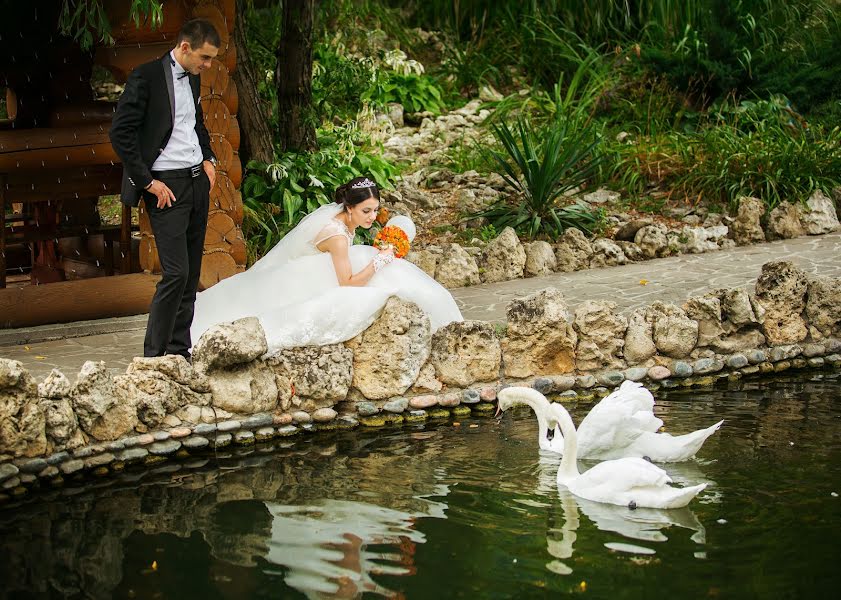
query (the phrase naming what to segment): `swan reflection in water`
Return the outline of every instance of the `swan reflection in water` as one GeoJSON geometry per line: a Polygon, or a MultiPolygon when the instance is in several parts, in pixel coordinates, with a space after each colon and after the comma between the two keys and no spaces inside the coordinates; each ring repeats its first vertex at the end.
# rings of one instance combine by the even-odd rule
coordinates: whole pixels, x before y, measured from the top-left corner
{"type": "Polygon", "coordinates": [[[271,564],[285,567],[285,583],[312,598],[353,598],[367,593],[393,598],[401,595],[378,584],[371,576],[378,575],[409,575],[414,573],[413,557],[416,545],[426,543],[425,535],[414,528],[418,518],[446,518],[447,505],[429,498],[447,496],[450,488],[440,483],[431,495],[414,497],[426,505],[422,510],[411,512],[387,508],[368,503],[344,500],[325,500],[309,505],[286,505],[270,502],[264,502],[272,517],[270,538],[266,558],[271,564]],[[391,547],[392,551],[370,550],[370,545],[391,547]]]}
{"type": "MultiPolygon", "coordinates": [[[[706,543],[706,530],[690,508],[668,509],[639,508],[632,510],[626,507],[590,501],[575,496],[566,489],[558,489],[563,519],[561,528],[551,527],[547,533],[547,552],[557,560],[550,561],[546,566],[550,571],[563,575],[572,574],[572,569],[562,561],[571,558],[581,522],[579,510],[601,531],[617,533],[625,538],[647,542],[666,542],[668,538],[663,530],[673,526],[691,530],[690,539],[701,546],[706,543]]],[[[630,547],[631,550],[645,550],[644,548],[630,547]]]]}
{"type": "MultiPolygon", "coordinates": [[[[561,458],[553,452],[541,450],[534,470],[537,477],[536,495],[552,497],[557,493],[563,516],[563,524],[559,527],[551,527],[547,533],[547,551],[554,559],[546,565],[549,570],[564,575],[572,573],[572,569],[562,561],[571,559],[581,523],[580,511],[601,531],[613,532],[632,540],[660,543],[669,540],[664,531],[672,526],[691,530],[690,539],[701,546],[706,543],[706,530],[690,508],[670,509],[639,508],[632,510],[626,507],[595,502],[575,496],[564,487],[558,487],[556,477],[561,458]]],[[[705,498],[704,502],[718,502],[718,496],[714,482],[706,477],[698,460],[663,465],[676,484],[685,485],[692,483],[708,483],[712,493],[705,498]]],[[[584,470],[597,461],[581,461],[584,470]]]]}

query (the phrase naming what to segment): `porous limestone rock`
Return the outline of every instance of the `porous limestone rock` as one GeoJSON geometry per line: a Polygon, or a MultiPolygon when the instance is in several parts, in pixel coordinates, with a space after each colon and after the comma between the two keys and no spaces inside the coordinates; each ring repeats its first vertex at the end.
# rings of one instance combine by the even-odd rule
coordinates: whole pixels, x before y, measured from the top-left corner
{"type": "Polygon", "coordinates": [[[506,226],[501,233],[486,246],[482,253],[480,266],[484,271],[482,276],[485,283],[491,283],[505,281],[522,277],[526,260],[526,253],[514,229],[506,226]]]}
{"type": "Polygon", "coordinates": [[[432,363],[428,361],[421,369],[417,378],[410,389],[414,393],[427,394],[431,392],[438,392],[443,388],[443,384],[436,376],[435,368],[432,363]]]}
{"type": "Polygon", "coordinates": [[[551,274],[554,270],[556,265],[556,259],[554,251],[551,245],[545,241],[540,240],[525,244],[526,258],[524,274],[529,277],[547,275],[551,274]]]}
{"type": "Polygon", "coordinates": [[[536,374],[545,375],[562,374],[572,372],[575,368],[575,351],[577,337],[571,323],[568,308],[561,292],[554,288],[548,288],[524,298],[514,300],[507,305],[507,333],[502,343],[504,370],[506,376],[526,378],[536,374]]]}
{"type": "Polygon", "coordinates": [[[804,235],[805,232],[799,218],[800,211],[796,205],[786,202],[781,202],[769,214],[767,226],[767,236],[769,240],[795,238],[804,235]]]}
{"type": "Polygon", "coordinates": [[[556,267],[557,272],[571,272],[588,268],[593,251],[591,243],[579,229],[570,227],[564,230],[564,231],[555,247],[556,267]]]}
{"type": "Polygon", "coordinates": [[[38,385],[38,394],[40,398],[58,399],[68,397],[72,386],[68,378],[59,370],[54,368],[50,372],[42,383],[38,385]]]}
{"type": "Polygon", "coordinates": [[[672,358],[685,358],[694,348],[698,339],[698,322],[689,318],[683,310],[674,304],[654,302],[649,309],[653,316],[653,339],[659,353],[672,358]]]}
{"type": "Polygon", "coordinates": [[[775,346],[800,342],[807,336],[808,331],[802,314],[806,306],[806,293],[809,285],[805,274],[789,261],[772,261],[764,264],[755,286],[757,299],[766,312],[762,327],[769,344],[775,346]]]}
{"type": "Polygon", "coordinates": [[[85,437],[79,427],[77,419],[69,399],[65,397],[47,398],[41,400],[41,405],[45,418],[45,424],[48,446],[47,453],[72,449],[82,446],[86,443],[85,437]]]}
{"type": "Polygon", "coordinates": [[[454,288],[475,285],[481,283],[478,266],[475,259],[463,248],[457,244],[449,244],[444,249],[435,270],[435,279],[444,286],[448,288],[454,288]]]}
{"type": "Polygon", "coordinates": [[[367,399],[380,400],[402,395],[418,377],[421,368],[426,362],[430,355],[431,327],[427,315],[415,304],[393,296],[387,302],[380,316],[370,327],[344,344],[353,351],[353,372],[352,385],[367,399]]]}
{"type": "Polygon", "coordinates": [[[623,250],[617,243],[612,240],[605,238],[598,238],[591,243],[593,253],[590,258],[589,268],[597,268],[609,266],[613,266],[625,264],[627,260],[623,250]]]}
{"type": "Polygon", "coordinates": [[[807,235],[819,235],[835,231],[840,227],[835,205],[832,200],[819,190],[815,190],[807,201],[805,206],[798,206],[801,225],[807,235]]]}
{"type": "Polygon", "coordinates": [[[127,374],[121,375],[114,378],[114,391],[119,402],[135,406],[138,419],[149,428],[158,428],[163,422],[167,414],[173,413],[186,404],[181,386],[163,373],[155,370],[133,370],[130,364],[127,374]]]}
{"type": "Polygon", "coordinates": [[[286,377],[294,387],[296,396],[313,400],[317,406],[331,406],[347,397],[352,378],[353,352],[342,344],[333,344],[322,346],[308,346],[281,350],[266,361],[276,374],[286,377]]]}
{"type": "Polygon", "coordinates": [[[691,297],[684,303],[682,307],[688,317],[698,322],[698,336],[697,347],[703,347],[710,346],[719,340],[725,333],[722,323],[721,301],[716,294],[707,294],[703,296],[691,297]]]}
{"type": "Polygon", "coordinates": [[[805,313],[810,333],[815,340],[841,334],[841,278],[833,278],[822,276],[814,276],[809,279],[808,284],[805,313]]]}
{"type": "Polygon", "coordinates": [[[639,308],[634,310],[629,318],[624,340],[624,357],[629,365],[642,364],[652,358],[658,351],[653,339],[653,318],[649,316],[647,308],[639,308]]]}
{"type": "Polygon", "coordinates": [[[757,243],[761,243],[765,241],[765,233],[762,227],[761,220],[765,213],[766,207],[764,202],[758,198],[746,196],[742,196],[737,199],[738,204],[738,208],[736,216],[730,227],[733,238],[737,245],[748,245],[757,243]]]}
{"type": "Polygon", "coordinates": [[[431,247],[423,249],[409,252],[404,259],[414,264],[428,275],[434,278],[436,273],[438,262],[441,257],[440,248],[437,252],[431,247]]]}
{"type": "Polygon", "coordinates": [[[251,362],[266,353],[268,349],[265,333],[257,317],[246,317],[232,322],[218,324],[209,328],[194,345],[192,354],[193,366],[201,373],[206,373],[210,371],[251,362]]]}
{"type": "Polygon", "coordinates": [[[643,227],[637,231],[634,238],[634,242],[640,249],[643,256],[648,259],[666,256],[670,254],[669,242],[667,234],[667,228],[663,225],[659,223],[655,223],[643,227]]]}
{"type": "Polygon", "coordinates": [[[622,357],[625,335],[628,323],[625,317],[616,313],[617,306],[615,302],[586,300],[575,309],[573,325],[578,337],[575,360],[578,369],[584,371],[607,369],[621,369],[626,366],[622,357]]]}
{"type": "Polygon", "coordinates": [[[464,321],[451,323],[440,329],[432,336],[430,362],[434,366],[437,377],[443,384],[466,387],[476,382],[494,381],[498,379],[501,361],[501,347],[492,325],[481,321],[464,321]]]}
{"type": "Polygon", "coordinates": [[[276,408],[278,401],[278,390],[274,370],[261,360],[257,360],[252,362],[214,371],[209,374],[209,381],[212,398],[212,406],[233,413],[242,415],[266,412],[271,412],[276,408]]]}
{"type": "Polygon", "coordinates": [[[31,375],[19,361],[0,358],[0,455],[5,454],[32,457],[44,454],[47,447],[45,429],[45,417],[37,396],[37,387],[31,375]]]}
{"type": "Polygon", "coordinates": [[[83,365],[70,393],[71,402],[80,426],[85,433],[100,441],[114,440],[132,431],[138,423],[136,407],[129,399],[118,399],[115,390],[114,381],[104,362],[87,361],[83,365]]]}

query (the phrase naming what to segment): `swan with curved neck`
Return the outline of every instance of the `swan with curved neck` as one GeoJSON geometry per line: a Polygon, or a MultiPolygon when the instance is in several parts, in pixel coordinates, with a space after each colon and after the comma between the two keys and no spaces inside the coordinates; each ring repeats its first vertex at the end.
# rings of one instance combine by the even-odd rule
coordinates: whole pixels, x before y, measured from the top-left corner
{"type": "MultiPolygon", "coordinates": [[[[625,381],[620,387],[596,404],[585,417],[577,429],[579,457],[591,459],[612,459],[624,457],[645,457],[655,462],[681,462],[694,456],[708,438],[719,429],[723,420],[707,428],[676,436],[658,431],[664,422],[653,414],[654,399],[650,391],[637,382],[625,381]]],[[[535,413],[539,424],[538,440],[540,448],[563,454],[562,432],[547,425],[552,416],[552,404],[541,393],[533,398],[524,398],[521,403],[529,405],[535,413]]],[[[508,408],[500,403],[501,410],[508,408]]]]}
{"type": "MultiPolygon", "coordinates": [[[[559,426],[563,437],[563,457],[557,473],[557,483],[577,496],[593,501],[630,507],[675,508],[686,506],[707,484],[701,484],[684,488],[676,488],[669,485],[672,480],[665,471],[641,458],[629,457],[601,462],[582,474],[577,470],[578,446],[577,433],[570,415],[561,404],[552,404],[552,417],[547,419],[547,427],[559,426]]],[[[521,403],[538,402],[543,395],[534,389],[525,387],[510,387],[500,391],[498,395],[502,407],[521,403]]]]}

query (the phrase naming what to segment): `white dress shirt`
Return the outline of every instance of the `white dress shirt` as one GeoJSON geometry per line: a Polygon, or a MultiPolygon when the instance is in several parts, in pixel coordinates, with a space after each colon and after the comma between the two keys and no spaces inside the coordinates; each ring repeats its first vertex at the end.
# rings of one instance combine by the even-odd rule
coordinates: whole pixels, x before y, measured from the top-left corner
{"type": "Polygon", "coordinates": [[[203,155],[195,129],[196,121],[196,110],[189,81],[189,76],[179,77],[185,71],[177,61],[171,51],[170,60],[174,90],[175,113],[172,133],[165,148],[152,165],[152,170],[161,171],[191,167],[202,163],[203,155]]]}

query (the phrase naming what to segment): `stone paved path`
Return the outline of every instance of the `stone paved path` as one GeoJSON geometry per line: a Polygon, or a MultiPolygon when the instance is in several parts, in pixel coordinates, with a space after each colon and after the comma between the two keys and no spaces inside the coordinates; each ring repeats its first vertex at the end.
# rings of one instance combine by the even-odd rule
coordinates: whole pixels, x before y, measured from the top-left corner
{"type": "MultiPolygon", "coordinates": [[[[841,278],[841,232],[822,236],[806,237],[696,255],[684,255],[615,267],[589,270],[457,289],[453,293],[466,319],[473,319],[504,322],[506,304],[511,300],[548,287],[556,287],[562,291],[572,309],[586,299],[613,300],[623,313],[658,300],[680,304],[687,298],[720,287],[752,287],[763,263],[778,259],[791,260],[806,272],[841,278]]],[[[133,357],[142,354],[145,318],[139,316],[17,330],[0,330],[0,357],[20,360],[37,379],[43,379],[53,367],[58,368],[73,381],[85,360],[103,360],[116,372],[123,372],[133,357]],[[75,337],[45,341],[35,340],[63,335],[75,337]]]]}

